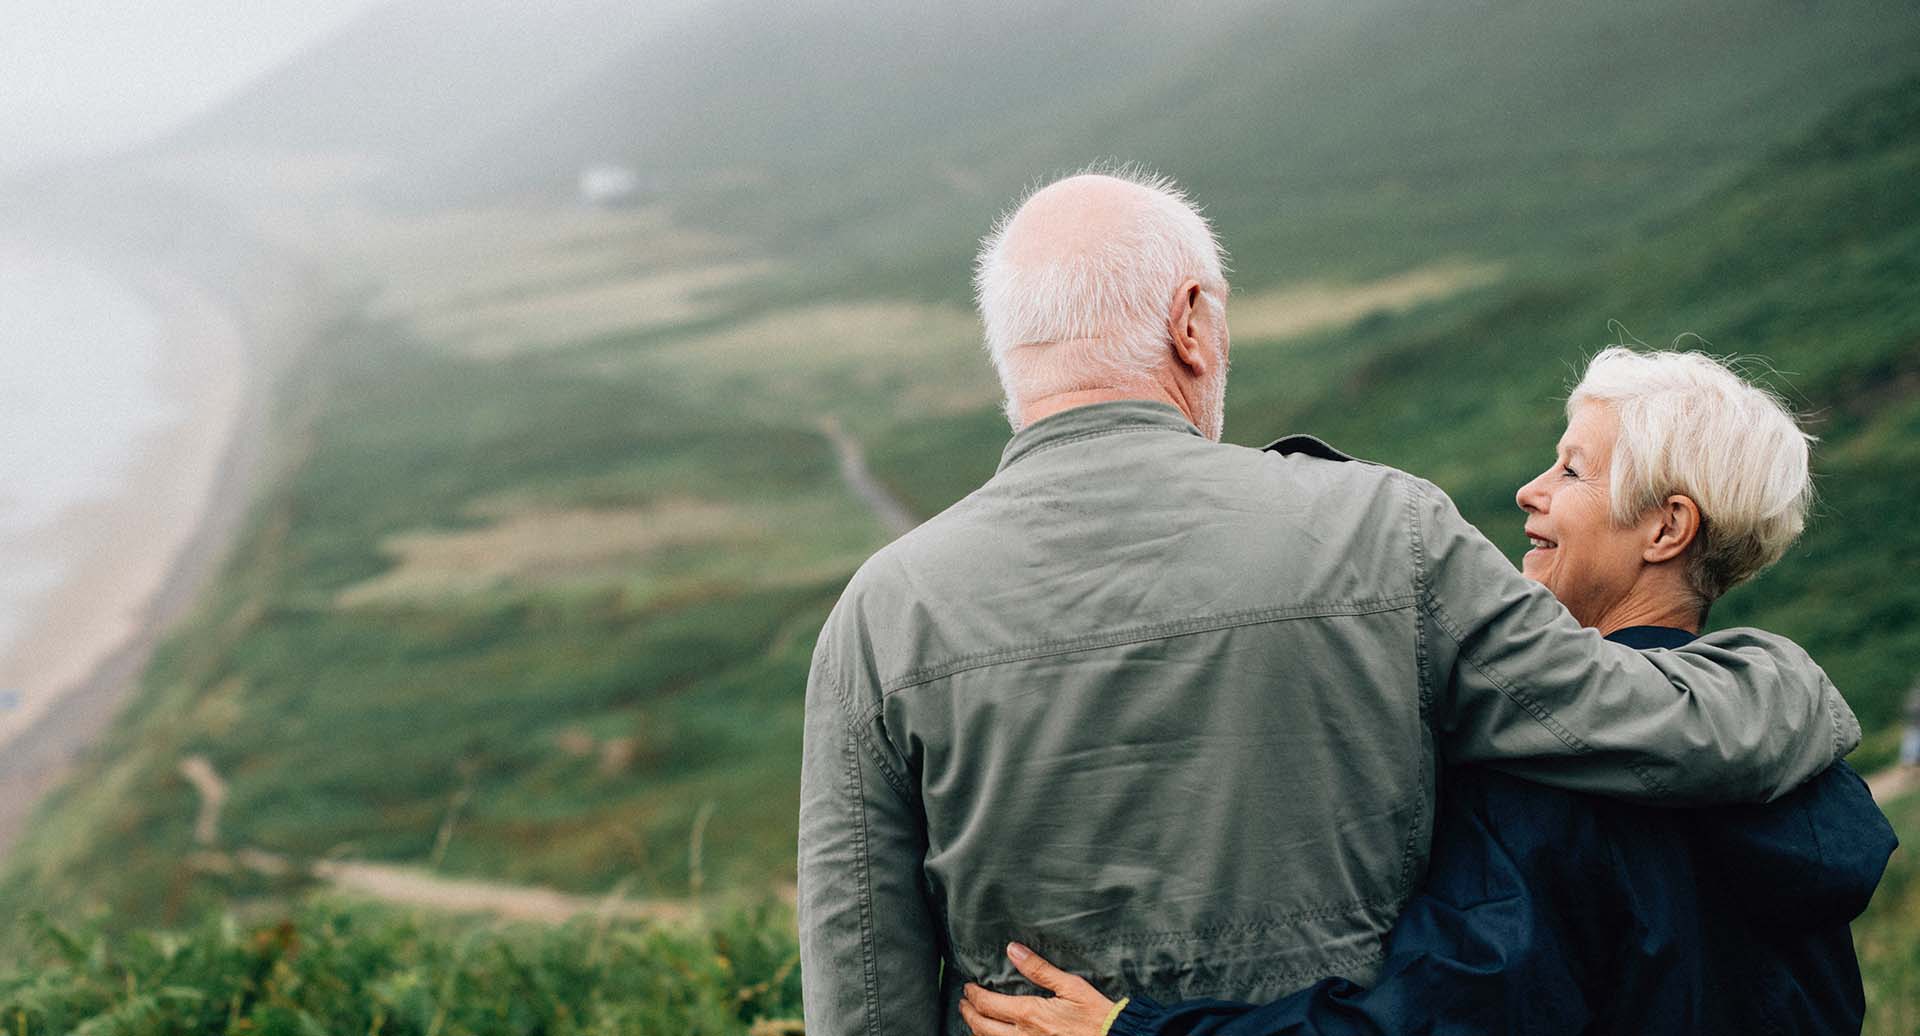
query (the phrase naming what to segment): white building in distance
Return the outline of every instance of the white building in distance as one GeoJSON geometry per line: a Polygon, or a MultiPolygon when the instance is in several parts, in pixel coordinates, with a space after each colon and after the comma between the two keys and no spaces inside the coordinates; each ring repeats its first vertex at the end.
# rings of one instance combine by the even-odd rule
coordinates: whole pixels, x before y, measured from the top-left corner
{"type": "Polygon", "coordinates": [[[640,178],[634,170],[626,166],[608,163],[587,166],[581,170],[578,179],[578,196],[584,204],[599,207],[611,207],[630,203],[636,200],[640,186],[640,178]]]}

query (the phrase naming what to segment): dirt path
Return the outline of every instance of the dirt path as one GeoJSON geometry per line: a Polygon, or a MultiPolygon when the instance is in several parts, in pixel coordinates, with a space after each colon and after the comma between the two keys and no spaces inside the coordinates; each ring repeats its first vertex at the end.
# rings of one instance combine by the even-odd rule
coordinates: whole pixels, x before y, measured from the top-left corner
{"type": "Polygon", "coordinates": [[[1415,269],[1369,282],[1308,281],[1284,286],[1258,294],[1238,296],[1231,303],[1230,322],[1235,341],[1283,340],[1352,324],[1374,313],[1401,313],[1496,281],[1504,274],[1500,264],[1454,261],[1415,269]]]}
{"type": "Polygon", "coordinates": [[[309,872],[338,890],[378,900],[456,913],[488,913],[509,920],[558,924],[580,915],[617,919],[640,919],[681,923],[697,915],[697,907],[692,902],[627,900],[617,892],[602,898],[580,897],[542,886],[526,886],[480,880],[449,878],[398,866],[361,862],[324,861],[312,865],[309,872]]]}
{"type": "MultiPolygon", "coordinates": [[[[343,893],[392,904],[453,913],[488,914],[505,920],[557,925],[582,915],[604,920],[642,920],[675,924],[699,919],[702,908],[699,900],[630,899],[618,888],[603,897],[573,895],[549,887],[443,876],[415,867],[361,861],[325,860],[303,863],[284,856],[255,849],[241,849],[232,853],[202,852],[189,861],[194,868],[219,874],[245,870],[273,877],[305,874],[343,893]]],[[[783,886],[778,893],[790,905],[797,897],[797,890],[783,886]]]]}
{"type": "Polygon", "coordinates": [[[895,538],[915,528],[920,522],[909,509],[876,480],[866,462],[863,450],[857,439],[843,427],[837,417],[830,415],[819,419],[818,426],[835,448],[839,462],[840,474],[851,490],[866,503],[887,531],[890,538],[895,538]]]}
{"type": "Polygon", "coordinates": [[[200,799],[200,808],[195,825],[195,840],[200,845],[212,845],[218,840],[219,816],[227,796],[227,785],[219,776],[208,757],[196,754],[181,760],[178,771],[194,788],[200,799]]]}
{"type": "Polygon", "coordinates": [[[1876,803],[1884,805],[1910,791],[1920,787],[1920,767],[1895,765],[1882,770],[1867,777],[1868,786],[1876,803]]]}

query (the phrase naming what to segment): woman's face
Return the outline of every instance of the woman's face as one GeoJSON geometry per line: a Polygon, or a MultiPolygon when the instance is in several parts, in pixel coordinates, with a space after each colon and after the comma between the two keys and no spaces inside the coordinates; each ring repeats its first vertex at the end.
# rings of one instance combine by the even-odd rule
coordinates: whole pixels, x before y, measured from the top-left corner
{"type": "Polygon", "coordinates": [[[1522,574],[1546,586],[1583,625],[1597,626],[1604,615],[1631,592],[1643,563],[1642,535],[1636,527],[1616,528],[1611,519],[1610,462],[1619,422],[1609,406],[1591,402],[1576,408],[1558,445],[1554,464],[1518,490],[1515,501],[1528,514],[1524,529],[1533,547],[1522,560],[1522,574]]]}

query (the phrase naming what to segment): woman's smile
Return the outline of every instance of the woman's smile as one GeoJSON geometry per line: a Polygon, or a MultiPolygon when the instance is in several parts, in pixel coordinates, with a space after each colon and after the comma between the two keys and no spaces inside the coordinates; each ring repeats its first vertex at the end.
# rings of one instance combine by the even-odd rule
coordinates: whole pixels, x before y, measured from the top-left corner
{"type": "Polygon", "coordinates": [[[1584,625],[1598,626],[1628,593],[1641,566],[1639,532],[1633,527],[1614,524],[1610,486],[1610,464],[1620,425],[1610,407],[1591,403],[1576,409],[1557,448],[1555,463],[1519,490],[1515,500],[1528,516],[1523,530],[1532,548],[1522,558],[1522,574],[1548,587],[1584,625]]]}

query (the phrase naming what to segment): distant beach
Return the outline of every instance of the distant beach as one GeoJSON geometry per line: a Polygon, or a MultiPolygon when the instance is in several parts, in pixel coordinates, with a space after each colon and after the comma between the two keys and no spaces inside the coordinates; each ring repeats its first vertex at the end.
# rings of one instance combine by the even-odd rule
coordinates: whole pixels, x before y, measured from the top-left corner
{"type": "Polygon", "coordinates": [[[39,796],[57,781],[69,760],[105,728],[157,639],[216,560],[242,510],[253,370],[242,327],[211,293],[187,277],[149,262],[100,258],[0,236],[0,278],[9,288],[0,305],[0,441],[0,727],[0,853],[6,850],[39,796]]]}

